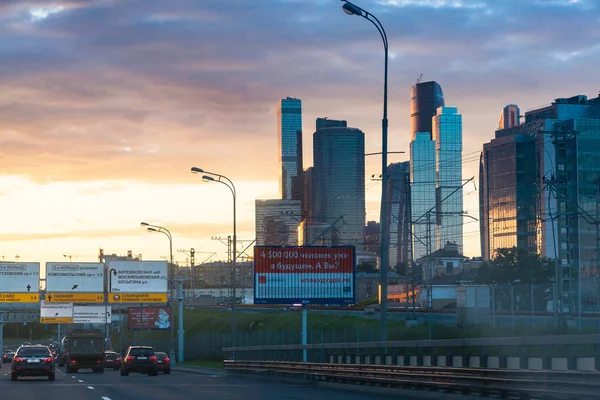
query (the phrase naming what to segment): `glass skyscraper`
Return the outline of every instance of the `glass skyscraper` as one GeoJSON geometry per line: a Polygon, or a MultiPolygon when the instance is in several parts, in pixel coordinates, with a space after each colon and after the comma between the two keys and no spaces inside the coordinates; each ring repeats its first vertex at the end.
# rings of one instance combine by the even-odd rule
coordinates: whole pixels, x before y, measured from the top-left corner
{"type": "Polygon", "coordinates": [[[437,177],[436,194],[436,205],[437,242],[433,251],[443,248],[447,242],[454,243],[458,246],[459,253],[463,254],[463,201],[462,178],[462,118],[455,107],[440,107],[432,120],[432,137],[436,147],[436,173],[437,177]]]}
{"type": "Polygon", "coordinates": [[[360,129],[341,127],[330,127],[317,130],[313,136],[313,149],[314,165],[312,173],[313,205],[313,215],[314,223],[324,223],[330,227],[331,243],[324,243],[330,245],[355,245],[358,252],[364,249],[365,205],[365,141],[364,134],[360,129]]]}
{"type": "Polygon", "coordinates": [[[301,100],[288,97],[279,102],[277,107],[278,141],[278,160],[280,168],[279,172],[280,176],[279,182],[280,194],[281,199],[296,200],[302,200],[302,175],[303,171],[302,152],[302,111],[301,100]]]}
{"type": "Polygon", "coordinates": [[[410,261],[410,245],[412,239],[410,233],[411,216],[410,213],[410,162],[402,162],[390,164],[387,169],[388,177],[387,201],[388,207],[388,217],[390,233],[389,238],[389,262],[392,267],[410,261]]]}
{"type": "Polygon", "coordinates": [[[416,138],[415,132],[427,132],[432,133],[432,119],[435,114],[437,109],[445,106],[444,95],[441,86],[436,81],[430,81],[416,84],[412,86],[410,91],[411,97],[410,105],[411,119],[411,129],[412,141],[416,138]]]}
{"type": "Polygon", "coordinates": [[[412,259],[416,260],[423,257],[436,250],[437,243],[436,216],[436,144],[431,138],[430,132],[415,132],[415,138],[410,145],[410,169],[411,191],[411,203],[413,252],[412,259]]]}
{"type": "Polygon", "coordinates": [[[255,219],[256,245],[295,246],[298,244],[298,229],[301,219],[301,202],[298,200],[287,200],[273,199],[263,200],[257,199],[255,202],[255,219]]]}

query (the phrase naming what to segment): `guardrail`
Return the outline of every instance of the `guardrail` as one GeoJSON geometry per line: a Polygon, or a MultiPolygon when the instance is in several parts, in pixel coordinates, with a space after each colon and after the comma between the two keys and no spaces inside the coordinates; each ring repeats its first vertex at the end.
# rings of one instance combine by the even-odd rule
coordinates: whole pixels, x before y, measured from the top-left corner
{"type": "Polygon", "coordinates": [[[495,369],[401,366],[370,365],[358,364],[333,364],[266,361],[248,361],[224,360],[224,367],[228,372],[249,373],[266,375],[293,376],[315,381],[365,385],[393,388],[449,392],[461,394],[473,394],[483,396],[499,396],[503,398],[517,397],[522,399],[541,396],[545,399],[600,399],[600,372],[550,371],[530,371],[495,369]]]}

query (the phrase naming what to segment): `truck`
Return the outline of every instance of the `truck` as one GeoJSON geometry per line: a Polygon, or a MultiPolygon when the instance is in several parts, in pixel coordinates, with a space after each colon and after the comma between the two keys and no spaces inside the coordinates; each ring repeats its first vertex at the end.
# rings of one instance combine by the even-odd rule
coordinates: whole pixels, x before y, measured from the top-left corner
{"type": "Polygon", "coordinates": [[[101,330],[71,330],[66,335],[63,341],[64,345],[64,361],[67,373],[76,373],[80,369],[90,368],[95,373],[104,373],[105,338],[101,330]]]}

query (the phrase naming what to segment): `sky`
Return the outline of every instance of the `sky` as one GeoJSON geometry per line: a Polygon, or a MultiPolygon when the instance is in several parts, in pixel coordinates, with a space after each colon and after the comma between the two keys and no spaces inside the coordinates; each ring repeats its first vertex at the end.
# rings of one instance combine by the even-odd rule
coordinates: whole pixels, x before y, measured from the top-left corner
{"type": "MultiPolygon", "coordinates": [[[[100,247],[108,254],[142,254],[143,260],[165,259],[170,254],[167,236],[140,228],[141,221],[166,227],[172,233],[174,259],[185,266],[187,255],[179,250],[195,248],[197,261],[227,259],[223,239],[232,234],[232,195],[223,185],[207,183],[189,171],[194,166],[229,177],[237,190],[237,235],[241,250],[254,239],[254,199],[278,198],[277,131],[275,104],[288,95],[303,101],[304,167],[312,166],[312,135],[317,117],[344,119],[366,133],[366,152],[380,152],[383,81],[383,47],[376,28],[362,18],[343,14],[339,0],[0,0],[0,256],[6,261],[96,261],[100,247]]],[[[464,210],[478,219],[478,162],[483,143],[492,139],[502,107],[515,102],[523,111],[552,102],[556,98],[583,94],[594,98],[600,89],[600,0],[359,0],[355,3],[377,16],[387,31],[390,50],[389,79],[389,150],[406,154],[389,154],[389,162],[407,161],[410,136],[409,91],[417,79],[438,81],[443,88],[447,106],[455,106],[463,116],[463,178],[476,178],[464,188],[464,210]]],[[[367,220],[377,220],[382,185],[370,177],[381,173],[380,158],[371,155],[366,162],[367,220]]],[[[464,229],[465,255],[480,256],[478,223],[467,217],[464,229]]]]}

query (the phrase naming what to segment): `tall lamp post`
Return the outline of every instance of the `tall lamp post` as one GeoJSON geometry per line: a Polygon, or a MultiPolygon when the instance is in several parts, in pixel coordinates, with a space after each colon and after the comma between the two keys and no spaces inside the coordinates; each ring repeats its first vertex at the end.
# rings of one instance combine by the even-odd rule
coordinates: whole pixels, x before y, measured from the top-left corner
{"type": "Polygon", "coordinates": [[[196,174],[199,173],[205,174],[201,177],[203,181],[221,183],[228,187],[232,194],[233,198],[233,219],[232,260],[231,271],[232,299],[231,305],[232,311],[232,347],[236,346],[236,287],[237,274],[236,273],[236,261],[237,257],[236,242],[236,190],[234,184],[230,179],[223,175],[206,171],[197,167],[192,167],[191,172],[196,174]]]}
{"type": "MultiPolygon", "coordinates": [[[[170,277],[169,281],[170,285],[170,296],[171,300],[174,299],[174,266],[173,261],[172,240],[172,236],[170,232],[167,228],[161,226],[155,225],[150,224],[145,222],[141,222],[140,225],[147,228],[148,232],[157,232],[165,234],[169,240],[169,255],[170,269],[169,273],[170,277]]],[[[172,312],[171,310],[170,339],[170,348],[171,346],[169,357],[172,361],[173,365],[175,362],[174,339],[174,322],[172,316],[172,312]]],[[[179,329],[183,329],[182,325],[179,329]]]]}
{"type": "Polygon", "coordinates": [[[382,131],[382,188],[380,214],[380,227],[381,231],[380,240],[380,261],[381,283],[381,299],[380,328],[381,342],[387,341],[387,307],[388,303],[387,294],[387,280],[389,264],[389,256],[388,252],[389,236],[387,216],[387,202],[386,193],[388,184],[387,167],[387,143],[388,139],[387,98],[388,64],[388,41],[386,33],[383,26],[375,16],[358,6],[346,0],[340,0],[344,3],[342,7],[344,12],[350,15],[360,16],[371,22],[377,29],[383,41],[385,57],[384,68],[384,83],[383,106],[382,131]]]}

